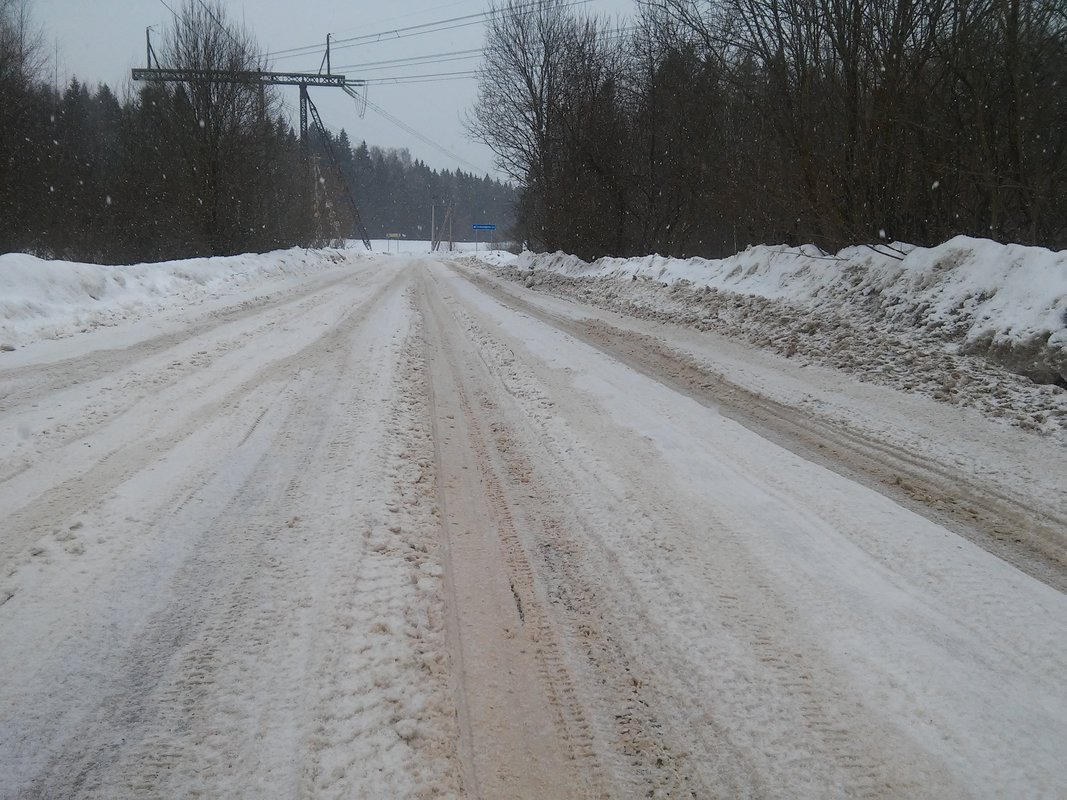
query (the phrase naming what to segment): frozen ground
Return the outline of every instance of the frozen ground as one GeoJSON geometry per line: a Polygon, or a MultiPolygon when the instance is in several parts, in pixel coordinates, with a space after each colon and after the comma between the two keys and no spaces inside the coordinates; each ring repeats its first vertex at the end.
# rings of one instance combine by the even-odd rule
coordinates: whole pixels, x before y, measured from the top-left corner
{"type": "Polygon", "coordinates": [[[983,356],[948,351],[933,339],[900,336],[917,361],[917,386],[903,388],[903,364],[882,378],[858,354],[836,362],[827,347],[789,353],[755,333],[763,309],[768,331],[787,317],[775,300],[744,305],[746,324],[697,326],[681,312],[706,293],[618,275],[577,279],[538,265],[500,272],[483,260],[293,251],[232,260],[113,269],[49,265],[37,276],[21,257],[0,257],[0,280],[23,291],[21,303],[3,307],[0,367],[0,541],[0,797],[973,797],[1062,797],[1067,791],[1062,742],[1067,741],[1065,555],[1067,451],[1058,422],[1021,426],[1042,394],[983,356]],[[924,381],[941,355],[983,363],[1004,411],[934,397],[924,381]]]}

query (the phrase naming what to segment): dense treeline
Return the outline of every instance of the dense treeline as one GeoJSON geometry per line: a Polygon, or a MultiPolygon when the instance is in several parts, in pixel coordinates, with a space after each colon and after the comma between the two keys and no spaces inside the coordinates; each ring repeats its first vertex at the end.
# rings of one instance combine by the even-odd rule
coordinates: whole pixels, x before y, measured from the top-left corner
{"type": "MultiPolygon", "coordinates": [[[[44,59],[41,37],[31,22],[29,0],[0,0],[0,252],[23,251],[50,257],[106,263],[116,263],[269,250],[287,246],[321,244],[340,237],[358,237],[358,230],[339,194],[336,171],[329,169],[321,141],[310,141],[308,163],[276,93],[270,87],[214,82],[139,85],[136,94],[121,100],[105,85],[94,90],[74,79],[60,91],[40,79],[44,59]],[[312,180],[311,168],[323,181],[312,180]]],[[[460,216],[478,221],[501,205],[508,206],[514,190],[499,183],[459,173],[436,173],[402,153],[350,148],[345,137],[334,142],[371,234],[396,231],[428,238],[430,202],[456,200],[460,216]]],[[[169,67],[233,72],[259,69],[257,45],[248,33],[227,21],[222,3],[187,0],[157,52],[159,61],[169,67]]]]}
{"type": "Polygon", "coordinates": [[[359,212],[371,238],[380,239],[391,233],[399,233],[410,239],[430,239],[431,219],[435,219],[439,233],[447,242],[448,230],[442,228],[448,206],[453,206],[452,229],[457,241],[470,240],[472,223],[494,223],[502,233],[513,226],[518,193],[514,187],[487,176],[480,177],[461,171],[433,170],[420,160],[414,160],[406,149],[369,147],[365,141],[353,149],[344,130],[334,140],[334,151],[338,154],[345,179],[358,198],[359,212]]]}
{"type": "MultiPolygon", "coordinates": [[[[315,218],[302,192],[306,185],[298,142],[274,94],[248,85],[211,83],[143,84],[134,95],[121,102],[106,85],[93,91],[75,79],[60,92],[38,79],[40,47],[24,0],[0,0],[0,251],[27,251],[48,256],[109,263],[255,251],[312,241],[316,234],[315,218]]],[[[237,26],[226,24],[222,6],[187,2],[160,48],[159,58],[173,67],[230,71],[256,69],[254,40],[237,26]]]]}
{"type": "Polygon", "coordinates": [[[1060,0],[645,0],[636,25],[618,30],[569,8],[563,0],[510,0],[489,26],[480,95],[470,124],[474,133],[494,149],[501,165],[523,188],[518,222],[520,235],[536,246],[588,255],[648,253],[723,255],[754,242],[816,243],[827,249],[888,238],[928,245],[959,233],[1067,248],[1067,5],[1060,0]]]}

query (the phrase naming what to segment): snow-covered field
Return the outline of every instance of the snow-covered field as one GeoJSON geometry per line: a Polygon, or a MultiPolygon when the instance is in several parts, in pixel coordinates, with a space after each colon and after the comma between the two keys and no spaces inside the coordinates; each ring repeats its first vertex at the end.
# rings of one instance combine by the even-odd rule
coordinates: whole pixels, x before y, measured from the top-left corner
{"type": "Polygon", "coordinates": [[[1021,376],[1062,366],[1064,254],[960,240],[899,260],[862,251],[835,256],[765,247],[720,263],[649,259],[586,265],[561,256],[368,254],[356,248],[122,267],[46,263],[24,256],[0,256],[0,345],[0,486],[0,797],[1061,797],[1066,794],[1067,514],[1064,389],[1021,376]]]}

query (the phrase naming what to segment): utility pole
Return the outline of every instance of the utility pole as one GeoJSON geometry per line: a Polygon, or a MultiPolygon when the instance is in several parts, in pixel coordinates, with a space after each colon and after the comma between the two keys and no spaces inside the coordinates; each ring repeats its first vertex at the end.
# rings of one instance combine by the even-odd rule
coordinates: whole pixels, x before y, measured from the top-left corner
{"type": "MultiPolygon", "coordinates": [[[[442,229],[447,227],[449,239],[449,251],[453,250],[453,220],[455,209],[455,201],[450,201],[444,206],[445,212],[445,216],[442,225],[442,229]]],[[[431,249],[435,252],[439,250],[443,239],[443,234],[437,229],[435,218],[436,202],[437,198],[435,197],[432,202],[431,243],[431,249]]]]}

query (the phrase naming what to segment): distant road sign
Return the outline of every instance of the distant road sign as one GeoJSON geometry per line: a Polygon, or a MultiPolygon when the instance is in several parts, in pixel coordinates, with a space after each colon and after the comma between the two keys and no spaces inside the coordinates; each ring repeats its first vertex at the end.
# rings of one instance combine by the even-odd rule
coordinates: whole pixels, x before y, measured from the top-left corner
{"type": "Polygon", "coordinates": [[[386,233],[386,239],[401,239],[405,238],[405,235],[401,233],[386,233]]]}
{"type": "Polygon", "coordinates": [[[491,231],[496,230],[497,226],[494,224],[473,224],[472,227],[473,230],[484,230],[491,231]]]}

